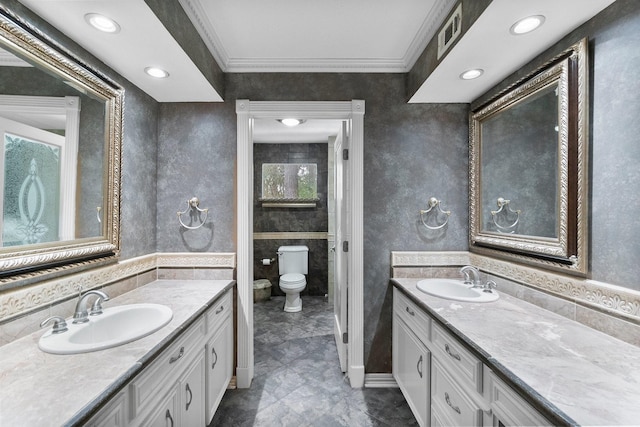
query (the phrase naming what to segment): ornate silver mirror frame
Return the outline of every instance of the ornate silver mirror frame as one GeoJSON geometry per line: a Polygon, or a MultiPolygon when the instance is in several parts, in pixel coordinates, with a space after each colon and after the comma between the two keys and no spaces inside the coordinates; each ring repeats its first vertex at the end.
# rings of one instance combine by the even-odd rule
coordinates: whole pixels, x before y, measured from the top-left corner
{"type": "Polygon", "coordinates": [[[38,66],[59,77],[96,98],[103,100],[105,104],[105,156],[103,174],[103,205],[101,218],[102,232],[99,237],[61,241],[47,244],[19,246],[14,250],[10,248],[0,253],[0,289],[17,286],[48,275],[53,275],[114,261],[119,254],[120,246],[120,221],[121,159],[122,120],[124,97],[124,90],[97,72],[90,69],[35,28],[23,22],[17,17],[0,7],[0,40],[2,44],[38,66]]]}
{"type": "MultiPolygon", "coordinates": [[[[470,250],[475,252],[578,275],[585,275],[587,271],[587,234],[588,124],[587,40],[585,39],[571,47],[523,79],[498,94],[485,104],[470,113],[470,250]],[[556,188],[548,189],[556,194],[556,231],[553,237],[511,233],[506,233],[501,230],[492,230],[484,226],[491,214],[480,210],[486,208],[488,201],[481,201],[483,192],[482,162],[483,144],[488,144],[488,140],[483,140],[483,123],[520,104],[551,85],[557,85],[558,99],[558,133],[556,164],[550,164],[546,170],[556,172],[556,188]]],[[[544,211],[537,215],[546,215],[544,211]]]]}

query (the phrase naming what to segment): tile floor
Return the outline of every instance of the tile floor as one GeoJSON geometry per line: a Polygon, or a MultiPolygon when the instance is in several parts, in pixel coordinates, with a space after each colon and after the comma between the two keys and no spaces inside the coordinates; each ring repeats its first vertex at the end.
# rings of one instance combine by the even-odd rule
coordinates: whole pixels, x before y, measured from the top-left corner
{"type": "Polygon", "coordinates": [[[406,402],[398,388],[374,388],[352,389],[340,368],[333,333],[333,316],[332,305],[327,303],[323,297],[303,297],[303,311],[299,313],[286,313],[282,311],[285,297],[273,297],[270,301],[254,303],[255,375],[250,389],[227,390],[210,427],[217,426],[350,426],[418,426],[406,402]]]}

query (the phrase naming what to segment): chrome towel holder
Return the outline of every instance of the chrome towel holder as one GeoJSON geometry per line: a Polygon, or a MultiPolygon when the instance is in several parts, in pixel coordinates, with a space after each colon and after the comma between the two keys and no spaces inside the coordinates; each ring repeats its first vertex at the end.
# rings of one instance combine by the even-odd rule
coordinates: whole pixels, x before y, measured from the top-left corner
{"type": "Polygon", "coordinates": [[[428,201],[428,209],[424,210],[420,210],[420,217],[423,225],[427,228],[431,230],[438,230],[444,228],[447,224],[451,214],[451,211],[446,211],[442,210],[441,206],[441,202],[435,197],[431,197],[428,201]],[[432,211],[434,211],[437,218],[438,211],[446,216],[445,220],[442,224],[434,226],[429,225],[426,223],[424,215],[425,215],[432,211]]]}
{"type": "Polygon", "coordinates": [[[198,207],[200,202],[198,198],[194,196],[191,199],[187,200],[187,208],[183,212],[178,211],[177,213],[178,219],[181,225],[187,229],[193,230],[202,227],[206,221],[208,216],[209,208],[202,209],[198,207]],[[195,219],[200,220],[200,224],[195,226],[185,224],[182,220],[181,216],[189,211],[190,220],[190,224],[194,222],[195,219]],[[201,213],[205,213],[204,219],[201,219],[201,213]]]}
{"type": "Polygon", "coordinates": [[[491,210],[492,219],[494,223],[500,232],[514,233],[516,230],[512,230],[519,222],[521,210],[512,210],[509,205],[511,201],[500,196],[497,200],[497,205],[499,209],[495,211],[491,210]],[[510,212],[516,214],[516,219],[512,224],[508,225],[501,225],[495,220],[498,214],[504,210],[505,214],[505,219],[510,212]]]}

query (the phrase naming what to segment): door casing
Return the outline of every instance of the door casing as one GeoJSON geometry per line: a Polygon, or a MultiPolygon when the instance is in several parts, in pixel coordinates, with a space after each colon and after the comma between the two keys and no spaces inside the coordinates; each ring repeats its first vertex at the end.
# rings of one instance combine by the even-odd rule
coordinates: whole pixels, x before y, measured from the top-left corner
{"type": "Polygon", "coordinates": [[[254,119],[280,119],[284,117],[295,117],[301,119],[323,119],[346,120],[350,122],[351,134],[349,152],[349,165],[350,171],[348,213],[351,226],[351,237],[348,254],[348,359],[347,373],[352,387],[359,388],[364,387],[363,292],[363,159],[365,100],[337,101],[251,101],[247,99],[236,100],[237,132],[236,216],[237,220],[237,355],[236,378],[238,388],[249,388],[254,374],[253,316],[253,144],[252,132],[254,119]]]}

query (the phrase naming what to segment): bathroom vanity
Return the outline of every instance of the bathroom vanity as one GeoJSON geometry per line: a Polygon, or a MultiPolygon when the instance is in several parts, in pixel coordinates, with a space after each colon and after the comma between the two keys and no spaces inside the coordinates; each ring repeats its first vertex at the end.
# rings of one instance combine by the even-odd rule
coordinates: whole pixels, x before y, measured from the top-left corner
{"type": "Polygon", "coordinates": [[[3,383],[0,392],[0,425],[76,425],[109,426],[160,425],[206,425],[211,419],[231,379],[233,367],[233,280],[158,280],[110,300],[104,306],[112,306],[145,302],[162,304],[172,308],[173,317],[169,324],[152,334],[127,344],[95,352],[67,355],[48,354],[38,349],[38,341],[43,331],[38,332],[0,348],[0,377],[3,383]]]}
{"type": "Polygon", "coordinates": [[[640,374],[632,367],[640,365],[640,349],[548,311],[502,293],[497,301],[486,303],[468,303],[449,300],[428,295],[417,288],[418,279],[391,279],[394,286],[393,319],[393,374],[420,425],[446,426],[457,425],[474,426],[563,425],[635,425],[640,419],[640,374]]]}

